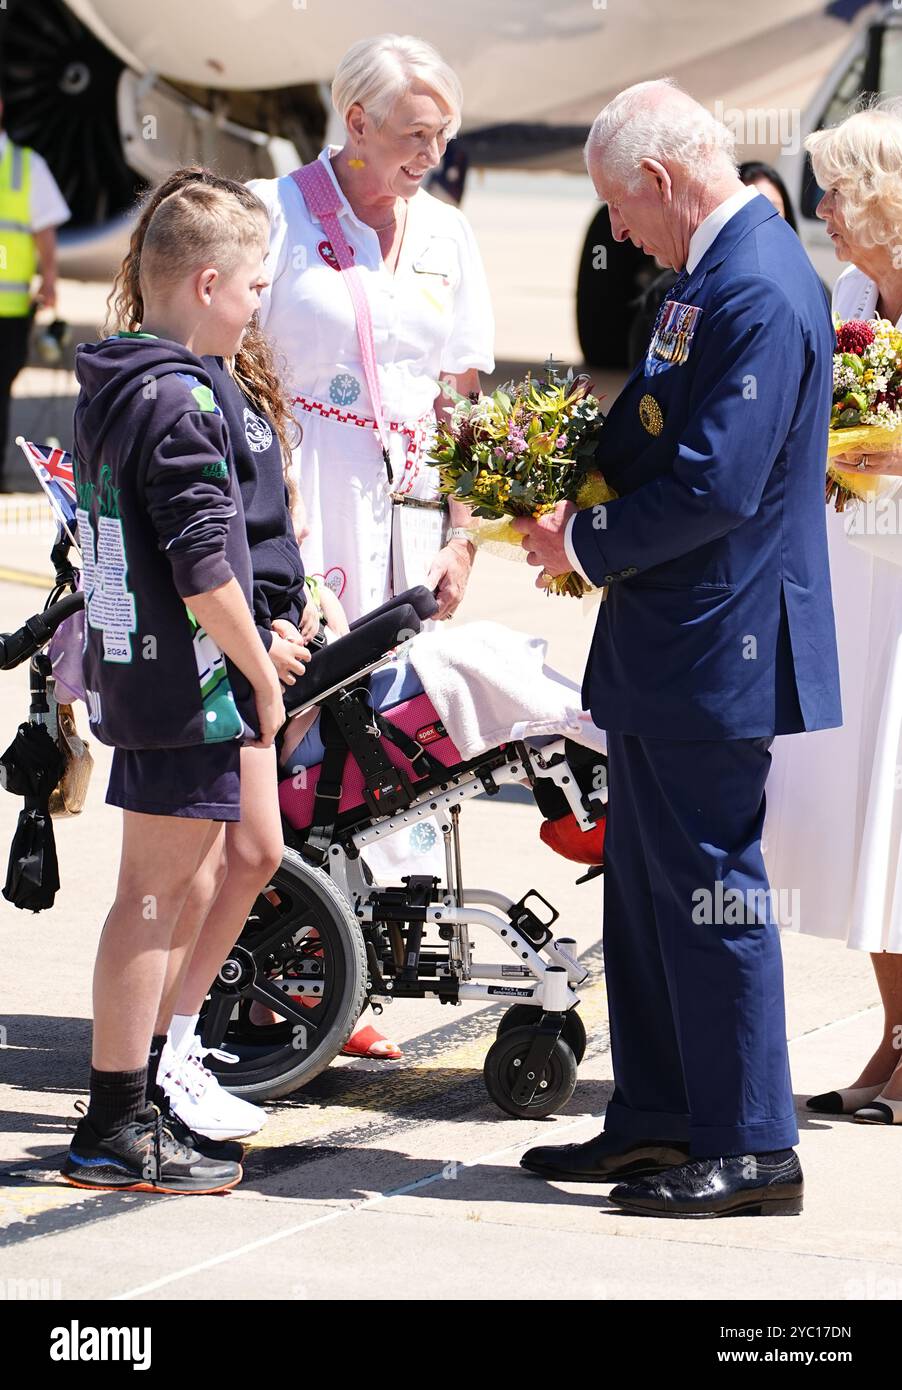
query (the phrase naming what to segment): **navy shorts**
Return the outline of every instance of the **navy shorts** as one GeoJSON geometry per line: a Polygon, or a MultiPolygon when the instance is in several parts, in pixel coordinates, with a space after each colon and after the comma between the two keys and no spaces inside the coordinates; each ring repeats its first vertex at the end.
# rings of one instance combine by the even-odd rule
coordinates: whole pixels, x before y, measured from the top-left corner
{"type": "Polygon", "coordinates": [[[196,745],[178,749],[114,750],[106,802],[126,810],[151,815],[186,817],[219,821],[238,821],[240,817],[240,742],[227,742],[196,745]]]}

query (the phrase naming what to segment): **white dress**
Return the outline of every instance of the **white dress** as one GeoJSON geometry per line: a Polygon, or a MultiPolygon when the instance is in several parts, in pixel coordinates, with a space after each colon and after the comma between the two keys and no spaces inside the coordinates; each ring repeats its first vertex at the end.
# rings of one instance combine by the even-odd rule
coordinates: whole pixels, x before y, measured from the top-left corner
{"type": "MultiPolygon", "coordinates": [[[[293,396],[303,439],[293,459],[311,533],[301,546],[306,570],[331,585],[352,620],[383,603],[391,594],[389,487],[377,433],[357,420],[372,421],[373,411],[363,368],[350,296],[318,218],[311,217],[293,179],[254,180],[249,185],[265,203],[272,219],[268,267],[273,282],[261,298],[260,319],[293,396]]],[[[494,324],[483,266],[471,229],[459,210],[419,189],[407,206],[407,222],[395,274],[385,269],[376,232],[358,219],[338,187],[329,158],[335,147],[328,147],[319,156],[342,200],[342,228],[362,271],[371,311],[384,417],[391,426],[391,451],[395,490],[430,498],[437,493],[437,471],[425,463],[441,376],[474,370],[493,371],[494,324]]]]}
{"type": "MultiPolygon", "coordinates": [[[[274,349],[277,369],[290,389],[303,438],[292,459],[310,531],[301,548],[306,571],[324,581],[340,599],[351,622],[382,604],[392,595],[390,490],[361,357],[351,298],[319,219],[311,216],[292,177],[249,183],[268,209],[272,223],[267,268],[273,280],[261,297],[260,322],[274,349]]],[[[356,217],[338,185],[329,159],[338,147],[327,147],[319,156],[341,199],[340,223],[363,277],[370,308],[384,419],[389,428],[394,490],[425,499],[437,496],[438,471],[426,463],[442,376],[493,369],[494,323],[484,269],[472,231],[460,211],[420,189],[407,204],[407,219],[395,273],[386,270],[376,232],[356,217]]],[[[437,823],[429,819],[367,850],[366,861],[378,881],[395,881],[402,872],[443,874],[444,852],[437,823]]]]}
{"type": "MultiPolygon", "coordinates": [[[[848,946],[868,951],[902,953],[902,797],[898,773],[902,765],[902,536],[858,537],[854,508],[838,514],[830,504],[827,519],[844,722],[841,728],[774,739],[772,771],[768,780],[764,852],[771,884],[789,912],[780,916],[781,924],[815,935],[847,940],[848,946]],[[888,552],[899,555],[895,563],[886,558],[888,552]]],[[[855,267],[848,267],[834,286],[833,312],[842,319],[874,317],[877,287],[855,267]]]]}

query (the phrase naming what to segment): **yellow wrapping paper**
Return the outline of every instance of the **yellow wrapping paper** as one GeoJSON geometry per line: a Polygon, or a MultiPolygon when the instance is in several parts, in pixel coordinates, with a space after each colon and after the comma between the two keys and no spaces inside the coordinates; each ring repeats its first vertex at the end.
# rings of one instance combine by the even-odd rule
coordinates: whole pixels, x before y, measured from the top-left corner
{"type": "Polygon", "coordinates": [[[876,498],[885,484],[885,478],[881,475],[833,465],[829,462],[833,457],[847,453],[861,453],[877,455],[895,450],[900,441],[900,431],[878,426],[859,426],[828,430],[828,437],[828,477],[857,498],[866,501],[876,498]]]}
{"type": "MultiPolygon", "coordinates": [[[[513,528],[514,517],[505,517],[495,520],[480,520],[474,539],[477,547],[513,560],[526,561],[526,552],[522,546],[523,535],[513,528]]],[[[575,504],[580,510],[613,500],[618,496],[606,483],[600,474],[590,474],[580,488],[575,499],[575,504]]],[[[580,597],[592,591],[574,571],[553,579],[546,587],[549,592],[580,597]]],[[[547,509],[543,508],[535,515],[540,516],[547,509]]]]}

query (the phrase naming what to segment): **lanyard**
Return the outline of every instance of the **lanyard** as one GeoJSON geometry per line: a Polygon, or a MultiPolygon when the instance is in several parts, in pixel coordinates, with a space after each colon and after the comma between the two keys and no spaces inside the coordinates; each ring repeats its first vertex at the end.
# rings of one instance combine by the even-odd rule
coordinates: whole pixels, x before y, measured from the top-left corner
{"type": "Polygon", "coordinates": [[[363,367],[372,402],[373,414],[380,440],[389,484],[394,482],[389,453],[389,434],[384,421],[376,358],[370,307],[363,281],[338,218],[338,211],[343,205],[340,196],[320,159],[292,172],[292,176],[311,215],[318,217],[328,237],[352,301],[363,367]]]}

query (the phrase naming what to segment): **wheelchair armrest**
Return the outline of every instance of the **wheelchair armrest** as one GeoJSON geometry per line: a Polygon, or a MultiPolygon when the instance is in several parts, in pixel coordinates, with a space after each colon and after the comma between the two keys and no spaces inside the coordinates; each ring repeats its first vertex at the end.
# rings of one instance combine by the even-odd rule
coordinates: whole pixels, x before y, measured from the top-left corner
{"type": "Polygon", "coordinates": [[[433,617],[438,608],[438,604],[433,593],[424,586],[416,586],[392,598],[378,608],[351,623],[350,628],[352,632],[357,630],[378,616],[391,611],[403,605],[410,605],[421,620],[427,620],[433,617]]]}
{"type": "Polygon", "coordinates": [[[348,634],[314,652],[303,676],[298,677],[296,684],[283,692],[286,714],[293,714],[314,704],[323,696],[337,687],[348,682],[382,660],[399,641],[420,632],[420,619],[413,605],[401,603],[394,606],[387,605],[362,619],[348,634]]]}

